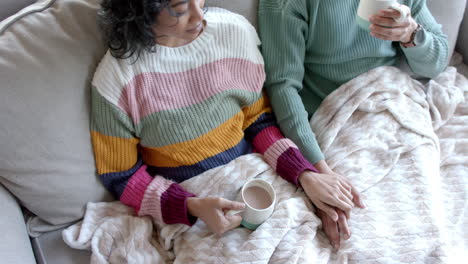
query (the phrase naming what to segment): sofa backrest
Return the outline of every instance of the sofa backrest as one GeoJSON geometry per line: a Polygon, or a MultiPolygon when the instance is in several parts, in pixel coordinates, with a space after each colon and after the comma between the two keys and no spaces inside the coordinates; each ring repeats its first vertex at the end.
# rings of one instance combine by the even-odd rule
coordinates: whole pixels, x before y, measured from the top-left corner
{"type": "Polygon", "coordinates": [[[2,0],[0,4],[0,21],[1,21],[10,16],[15,14],[16,12],[25,7],[37,1],[33,0],[2,0]]]}
{"type": "MultiPolygon", "coordinates": [[[[468,22],[467,15],[463,16],[467,5],[465,0],[452,0],[448,2],[447,1],[433,0],[426,0],[429,8],[434,15],[438,22],[442,24],[444,32],[448,35],[450,45],[449,50],[450,54],[452,54],[455,47],[465,58],[465,62],[468,62],[467,44],[463,45],[460,43],[467,43],[468,37],[467,38],[468,22]],[[460,27],[460,23],[464,17],[463,23],[464,27],[460,27]],[[461,42],[458,36],[459,31],[461,36],[461,42]]],[[[207,0],[205,4],[212,6],[219,6],[244,15],[257,28],[257,12],[258,0],[207,0]]],[[[20,9],[37,1],[35,0],[3,0],[0,4],[0,21],[17,12],[20,9]]],[[[43,2],[48,0],[38,0],[43,2]]]]}

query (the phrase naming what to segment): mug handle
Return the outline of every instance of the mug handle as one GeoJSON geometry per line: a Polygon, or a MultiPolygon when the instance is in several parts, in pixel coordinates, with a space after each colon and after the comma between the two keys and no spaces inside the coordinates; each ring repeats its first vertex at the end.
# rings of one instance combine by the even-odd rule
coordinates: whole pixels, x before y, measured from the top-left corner
{"type": "Polygon", "coordinates": [[[406,20],[410,13],[410,12],[409,8],[405,6],[398,3],[395,3],[391,5],[390,8],[395,10],[399,12],[400,13],[400,17],[393,19],[398,23],[400,23],[406,20]]]}

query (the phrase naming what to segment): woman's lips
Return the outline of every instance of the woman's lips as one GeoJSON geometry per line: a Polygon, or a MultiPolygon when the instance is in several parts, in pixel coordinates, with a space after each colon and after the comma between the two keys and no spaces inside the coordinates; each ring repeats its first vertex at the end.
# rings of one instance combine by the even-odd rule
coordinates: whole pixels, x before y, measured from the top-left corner
{"type": "Polygon", "coordinates": [[[187,32],[192,33],[197,33],[202,29],[202,25],[204,25],[200,22],[195,28],[188,30],[187,31],[187,32]]]}

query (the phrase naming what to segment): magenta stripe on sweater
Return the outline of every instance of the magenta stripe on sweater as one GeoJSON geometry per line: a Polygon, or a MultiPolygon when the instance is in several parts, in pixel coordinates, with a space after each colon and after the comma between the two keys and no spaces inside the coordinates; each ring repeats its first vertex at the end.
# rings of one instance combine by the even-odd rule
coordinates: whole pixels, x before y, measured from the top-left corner
{"type": "Polygon", "coordinates": [[[164,178],[160,176],[155,176],[153,180],[147,188],[142,201],[140,210],[138,213],[139,216],[148,215],[152,216],[155,221],[159,223],[163,223],[163,219],[161,209],[161,196],[173,183],[173,182],[164,178]]]}
{"type": "Polygon", "coordinates": [[[284,138],[284,137],[278,127],[271,126],[266,128],[261,131],[255,136],[253,140],[253,144],[256,150],[257,151],[262,154],[273,144],[277,141],[284,138]]]}
{"type": "Polygon", "coordinates": [[[187,202],[187,198],[196,196],[195,195],[185,190],[178,184],[174,183],[162,194],[161,199],[161,208],[162,216],[164,223],[169,224],[175,224],[180,223],[185,224],[191,226],[196,222],[197,218],[192,216],[188,213],[187,202]]]}
{"type": "Polygon", "coordinates": [[[137,213],[140,209],[140,206],[142,202],[146,189],[153,179],[146,171],[147,166],[143,165],[135,172],[129,180],[120,198],[120,201],[125,204],[134,208],[137,213]]]}
{"type": "Polygon", "coordinates": [[[319,172],[311,163],[306,160],[297,148],[289,148],[278,158],[276,171],[285,179],[299,187],[298,177],[301,173],[306,170],[314,171],[315,172],[319,172]]]}
{"type": "Polygon", "coordinates": [[[152,72],[140,74],[132,79],[124,88],[118,106],[125,112],[130,115],[135,123],[139,123],[142,118],[148,115],[159,111],[180,108],[190,106],[202,102],[208,98],[223,91],[230,89],[235,89],[256,92],[260,92],[262,88],[265,77],[263,66],[244,59],[228,58],[203,65],[195,69],[184,72],[174,73],[160,73],[152,72]]]}
{"type": "Polygon", "coordinates": [[[297,148],[297,147],[290,139],[284,138],[282,139],[277,141],[267,149],[264,153],[264,157],[271,167],[272,166],[276,171],[277,165],[277,161],[280,156],[287,150],[291,147],[293,148],[297,148]]]}

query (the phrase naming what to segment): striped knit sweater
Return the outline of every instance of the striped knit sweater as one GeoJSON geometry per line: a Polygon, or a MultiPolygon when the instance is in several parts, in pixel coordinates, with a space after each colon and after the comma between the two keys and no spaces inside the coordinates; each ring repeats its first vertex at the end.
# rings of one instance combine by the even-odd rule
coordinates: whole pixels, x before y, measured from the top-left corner
{"type": "Polygon", "coordinates": [[[117,60],[107,53],[98,67],[92,83],[92,137],[97,169],[103,183],[110,192],[123,203],[132,207],[141,215],[151,215],[156,222],[169,224],[180,223],[191,225],[197,220],[187,212],[186,199],[195,195],[185,190],[178,184],[207,170],[227,163],[239,156],[255,151],[261,153],[269,164],[285,179],[297,185],[299,174],[306,170],[316,171],[289,139],[284,138],[277,126],[269,103],[262,90],[265,78],[263,59],[258,49],[259,39],[253,27],[241,16],[222,9],[214,8],[205,13],[206,27],[199,37],[185,46],[171,48],[157,45],[155,53],[144,52],[133,65],[127,60],[117,60]]]}
{"type": "Polygon", "coordinates": [[[424,27],[423,37],[417,47],[404,48],[395,42],[381,40],[371,36],[369,32],[359,27],[355,17],[360,0],[259,0],[258,22],[267,77],[265,86],[276,114],[280,126],[283,132],[300,147],[302,153],[314,164],[324,158],[309,124],[309,120],[324,98],[344,83],[365,72],[379,66],[397,65],[399,57],[404,56],[412,70],[419,75],[432,78],[439,74],[446,66],[448,58],[448,43],[446,37],[426,6],[426,0],[398,0],[411,8],[413,18],[424,27]]]}

